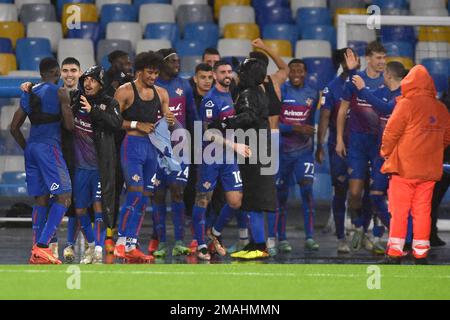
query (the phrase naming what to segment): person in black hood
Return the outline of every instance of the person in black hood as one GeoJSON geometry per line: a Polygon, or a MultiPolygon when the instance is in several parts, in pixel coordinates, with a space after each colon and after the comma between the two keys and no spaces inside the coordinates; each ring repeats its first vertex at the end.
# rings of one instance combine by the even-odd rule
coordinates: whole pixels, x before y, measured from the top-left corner
{"type": "MultiPolygon", "coordinates": [[[[240,167],[243,184],[243,199],[241,209],[249,215],[249,224],[253,238],[252,242],[242,250],[231,255],[236,258],[255,259],[268,257],[264,227],[264,212],[276,212],[276,194],[275,175],[264,171],[268,166],[261,161],[261,150],[251,150],[252,155],[240,167]]],[[[246,144],[252,146],[256,142],[259,149],[266,148],[269,156],[271,147],[269,118],[269,101],[262,86],[267,74],[267,65],[256,59],[251,58],[246,60],[239,66],[239,93],[235,104],[236,116],[227,120],[227,128],[250,130],[256,130],[257,141],[251,141],[247,139],[246,144]],[[264,145],[262,135],[266,135],[266,145],[264,145]]]]}
{"type": "Polygon", "coordinates": [[[74,193],[75,211],[78,216],[89,246],[81,260],[82,264],[102,263],[104,238],[107,226],[112,227],[115,203],[115,174],[118,163],[116,155],[115,132],[121,129],[123,120],[120,113],[118,102],[106,94],[104,89],[104,70],[99,66],[92,66],[79,78],[80,87],[78,100],[72,108],[75,126],[73,133],[74,157],[73,161],[75,170],[73,183],[74,193]],[[93,206],[95,219],[94,229],[92,229],[91,220],[87,213],[87,209],[93,206]]]}

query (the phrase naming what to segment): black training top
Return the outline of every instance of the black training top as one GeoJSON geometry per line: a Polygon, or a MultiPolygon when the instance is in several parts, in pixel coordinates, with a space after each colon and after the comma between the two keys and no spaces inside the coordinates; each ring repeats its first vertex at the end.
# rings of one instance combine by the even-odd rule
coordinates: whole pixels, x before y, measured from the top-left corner
{"type": "Polygon", "coordinates": [[[158,119],[158,113],[161,108],[161,102],[157,91],[153,85],[154,97],[152,100],[142,100],[140,97],[137,89],[134,82],[130,82],[133,88],[134,94],[134,100],[132,105],[122,113],[123,119],[129,121],[135,121],[151,123],[156,123],[158,119]]]}

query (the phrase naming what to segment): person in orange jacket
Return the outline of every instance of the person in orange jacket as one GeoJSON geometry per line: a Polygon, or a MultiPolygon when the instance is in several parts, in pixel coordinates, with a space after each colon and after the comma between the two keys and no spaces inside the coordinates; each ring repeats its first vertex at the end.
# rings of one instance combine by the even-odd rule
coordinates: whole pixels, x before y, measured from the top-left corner
{"type": "Polygon", "coordinates": [[[413,229],[414,237],[412,247],[415,260],[417,264],[425,263],[430,248],[431,210],[431,201],[435,183],[441,179],[443,172],[443,156],[444,148],[450,144],[450,115],[445,105],[436,98],[437,93],[432,79],[424,66],[418,65],[413,68],[401,83],[402,96],[398,98],[396,107],[388,122],[382,139],[381,154],[386,160],[381,170],[383,173],[390,174],[391,178],[388,192],[389,208],[392,216],[387,253],[387,263],[400,263],[402,258],[405,254],[403,250],[407,229],[407,221],[410,211],[413,218],[413,229]]]}

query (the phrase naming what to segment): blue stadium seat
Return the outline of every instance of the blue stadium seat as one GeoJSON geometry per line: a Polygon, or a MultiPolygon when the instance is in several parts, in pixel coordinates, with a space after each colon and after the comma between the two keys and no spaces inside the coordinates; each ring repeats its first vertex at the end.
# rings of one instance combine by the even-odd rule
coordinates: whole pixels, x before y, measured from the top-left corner
{"type": "Polygon", "coordinates": [[[214,23],[190,23],[185,25],[184,36],[184,40],[195,40],[200,39],[207,44],[207,47],[217,47],[217,43],[220,36],[220,33],[218,25],[214,23]]]}
{"type": "Polygon", "coordinates": [[[264,26],[263,33],[263,38],[268,39],[282,40],[286,40],[290,41],[293,47],[294,48],[298,39],[298,34],[296,25],[292,24],[268,24],[264,26]]]}
{"type": "Polygon", "coordinates": [[[279,7],[289,7],[289,0],[253,0],[252,3],[253,6],[257,15],[263,11],[268,8],[279,7]]]}
{"type": "Polygon", "coordinates": [[[318,90],[322,90],[336,75],[336,70],[331,58],[305,58],[304,60],[307,67],[308,73],[308,83],[313,87],[318,90]]]}
{"type": "Polygon", "coordinates": [[[45,38],[22,38],[18,40],[16,46],[16,56],[18,64],[20,70],[39,70],[39,64],[41,59],[45,57],[52,57],[53,55],[51,49],[50,41],[45,38]]]}
{"type": "Polygon", "coordinates": [[[6,3],[6,4],[10,3],[14,3],[14,0],[0,0],[0,3],[6,3]]]}
{"type": "Polygon", "coordinates": [[[378,6],[382,9],[404,9],[408,7],[408,5],[407,0],[373,0],[372,3],[373,5],[377,5],[378,6]]]}
{"type": "Polygon", "coordinates": [[[414,60],[415,50],[415,49],[412,44],[407,42],[401,41],[397,41],[395,42],[387,42],[383,43],[383,44],[387,51],[387,55],[390,56],[395,56],[408,57],[414,60]]]}
{"type": "Polygon", "coordinates": [[[138,11],[135,6],[128,4],[106,4],[102,6],[100,18],[101,34],[105,36],[107,24],[110,22],[136,22],[138,19],[138,11]]]}
{"type": "Polygon", "coordinates": [[[13,171],[9,172],[3,172],[1,179],[1,182],[5,184],[22,184],[26,183],[26,176],[25,172],[17,171],[13,171]]]}
{"type": "Polygon", "coordinates": [[[414,29],[414,27],[406,26],[383,26],[381,29],[381,38],[382,42],[386,42],[401,41],[409,42],[414,44],[416,41],[416,37],[414,29]]]}
{"type": "Polygon", "coordinates": [[[0,38],[0,53],[13,53],[12,43],[10,39],[8,38],[0,38]]]}
{"type": "MultiPolygon", "coordinates": [[[[23,82],[23,78],[9,77],[0,77],[0,96],[3,98],[16,98],[20,96],[21,94],[20,86],[23,82]]],[[[40,81],[40,77],[36,78],[27,78],[27,80],[33,83],[37,83],[40,81]]]]}
{"type": "Polygon", "coordinates": [[[86,39],[91,39],[94,43],[95,46],[100,39],[101,37],[100,25],[98,23],[94,22],[81,22],[81,28],[79,29],[69,29],[67,38],[71,38],[86,39]]]}
{"type": "Polygon", "coordinates": [[[303,28],[313,25],[331,25],[331,15],[329,9],[325,8],[299,8],[297,12],[296,21],[299,33],[301,33],[303,28]]]}
{"type": "Polygon", "coordinates": [[[90,3],[94,4],[95,2],[95,0],[57,0],[56,9],[58,17],[61,18],[64,5],[68,3],[90,3]]]}
{"type": "Polygon", "coordinates": [[[450,73],[449,66],[450,68],[450,59],[443,59],[445,58],[437,59],[433,59],[430,58],[422,60],[422,64],[426,67],[433,79],[435,83],[436,89],[440,93],[448,91],[449,87],[448,80],[450,73]]]}
{"type": "MultiPolygon", "coordinates": [[[[176,23],[150,23],[146,25],[144,36],[145,39],[166,39],[172,42],[174,45],[180,37],[178,27],[176,23]]],[[[203,39],[199,37],[198,39],[203,39]]]]}
{"type": "Polygon", "coordinates": [[[347,45],[351,48],[361,57],[365,55],[365,50],[368,44],[367,42],[363,41],[349,41],[347,45]]]}
{"type": "Polygon", "coordinates": [[[292,12],[290,7],[268,7],[270,8],[265,8],[258,14],[256,14],[256,20],[259,26],[263,28],[267,24],[293,24],[292,12]]]}
{"type": "Polygon", "coordinates": [[[198,4],[200,5],[180,5],[177,10],[176,15],[176,20],[178,24],[181,33],[184,33],[184,29],[187,24],[192,23],[213,23],[213,14],[212,9],[209,5],[204,5],[198,4]]]}
{"type": "Polygon", "coordinates": [[[184,40],[179,40],[175,45],[176,50],[179,56],[195,56],[202,55],[205,49],[208,47],[207,44],[200,40],[190,40],[182,39],[184,40]]]}
{"type": "Polygon", "coordinates": [[[333,49],[336,48],[336,41],[337,43],[336,34],[336,30],[333,26],[329,25],[309,25],[311,26],[306,26],[302,28],[302,32],[301,37],[304,40],[326,40],[330,42],[332,46],[333,49]]]}

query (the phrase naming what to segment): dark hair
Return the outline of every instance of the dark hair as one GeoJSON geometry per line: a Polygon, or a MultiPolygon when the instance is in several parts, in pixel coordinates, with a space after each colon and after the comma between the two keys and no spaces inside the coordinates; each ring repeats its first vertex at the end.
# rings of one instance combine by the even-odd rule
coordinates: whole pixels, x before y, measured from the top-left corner
{"type": "Polygon", "coordinates": [[[289,67],[293,64],[301,64],[303,65],[306,72],[307,72],[307,66],[304,60],[296,58],[292,60],[291,60],[288,65],[289,67]]]}
{"type": "Polygon", "coordinates": [[[220,57],[220,54],[218,50],[214,48],[206,48],[203,53],[202,56],[202,60],[204,59],[205,55],[219,55],[220,57]]]}
{"type": "Polygon", "coordinates": [[[159,70],[162,64],[163,60],[162,56],[159,54],[155,52],[149,51],[151,52],[144,52],[139,54],[135,57],[134,66],[135,71],[141,71],[145,69],[146,68],[159,70]]]}
{"type": "Polygon", "coordinates": [[[112,52],[108,55],[108,60],[112,65],[114,62],[114,61],[121,57],[128,56],[128,53],[124,51],[120,50],[116,50],[112,52]]]}
{"type": "Polygon", "coordinates": [[[399,79],[403,79],[408,73],[408,72],[402,63],[401,63],[397,61],[391,61],[393,62],[389,62],[386,67],[395,77],[399,79]]]}
{"type": "Polygon", "coordinates": [[[178,52],[173,48],[164,48],[166,49],[161,49],[156,52],[161,55],[164,62],[165,59],[172,54],[176,54],[178,52]]]}
{"type": "Polygon", "coordinates": [[[232,66],[231,65],[228,61],[222,59],[218,61],[214,64],[213,71],[216,72],[219,67],[224,65],[228,65],[232,66]]]}
{"type": "Polygon", "coordinates": [[[260,60],[252,58],[248,58],[243,61],[240,66],[238,72],[240,81],[239,85],[241,89],[254,88],[263,83],[266,77],[267,73],[267,66],[260,60]]]}
{"type": "Polygon", "coordinates": [[[48,58],[45,58],[40,61],[39,68],[40,74],[42,75],[46,73],[55,68],[59,68],[59,66],[58,61],[54,58],[50,57],[46,57],[48,58]]]}
{"type": "Polygon", "coordinates": [[[370,56],[374,54],[375,53],[387,53],[387,51],[381,42],[375,41],[369,43],[365,50],[365,54],[366,56],[370,56]]]}
{"type": "Polygon", "coordinates": [[[201,63],[197,65],[195,69],[195,73],[197,73],[201,71],[208,72],[212,71],[214,69],[208,64],[205,63],[201,63]]]}
{"type": "Polygon", "coordinates": [[[66,65],[73,64],[79,67],[80,69],[81,67],[80,63],[76,58],[72,57],[68,57],[66,58],[62,61],[61,66],[66,65]]]}
{"type": "Polygon", "coordinates": [[[267,55],[262,52],[256,51],[252,51],[251,53],[250,51],[249,57],[252,58],[256,59],[262,62],[267,66],[269,65],[269,59],[267,55]]]}

